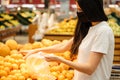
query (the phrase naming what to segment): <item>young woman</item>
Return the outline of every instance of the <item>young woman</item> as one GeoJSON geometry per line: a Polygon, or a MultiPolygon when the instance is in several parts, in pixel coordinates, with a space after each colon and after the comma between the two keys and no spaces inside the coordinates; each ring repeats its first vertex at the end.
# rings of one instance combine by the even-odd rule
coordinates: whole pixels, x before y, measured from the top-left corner
{"type": "Polygon", "coordinates": [[[33,53],[41,51],[49,53],[59,52],[63,52],[67,50],[71,50],[71,53],[74,54],[78,54],[77,58],[77,62],[73,62],[57,56],[53,55],[44,55],[46,60],[49,61],[58,61],[66,64],[74,68],[75,69],[74,73],[74,77],[73,80],[109,80],[111,75],[112,66],[114,50],[114,36],[112,31],[107,22],[107,18],[104,12],[103,7],[103,1],[101,0],[77,0],[76,2],[77,8],[78,12],[77,10],[78,21],[76,27],[75,33],[73,38],[68,41],[69,42],[59,44],[45,48],[42,48],[29,51],[28,55],[27,56],[33,53]]]}

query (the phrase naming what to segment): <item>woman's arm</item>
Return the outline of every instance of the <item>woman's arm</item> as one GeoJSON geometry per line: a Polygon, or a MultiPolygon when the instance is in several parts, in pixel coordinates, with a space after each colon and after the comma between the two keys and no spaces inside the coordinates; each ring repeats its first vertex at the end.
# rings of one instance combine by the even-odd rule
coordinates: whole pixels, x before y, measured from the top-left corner
{"type": "Polygon", "coordinates": [[[66,42],[63,42],[59,44],[55,44],[55,45],[43,48],[34,49],[35,52],[37,52],[41,51],[47,53],[53,53],[60,52],[64,52],[68,50],[70,50],[71,46],[73,42],[73,38],[72,38],[66,42]]]}
{"type": "Polygon", "coordinates": [[[79,63],[70,61],[60,57],[51,55],[45,56],[45,59],[48,61],[55,61],[62,62],[66,64],[79,71],[87,74],[90,75],[95,71],[102,58],[104,54],[95,52],[94,52],[90,53],[90,55],[88,61],[85,63],[79,63]]]}
{"type": "Polygon", "coordinates": [[[63,52],[69,50],[70,50],[71,46],[73,42],[73,38],[72,38],[66,42],[62,42],[62,43],[51,46],[43,48],[41,48],[30,50],[24,50],[20,51],[20,53],[25,54],[26,54],[25,58],[26,58],[30,55],[34,53],[40,52],[51,53],[63,52]]]}

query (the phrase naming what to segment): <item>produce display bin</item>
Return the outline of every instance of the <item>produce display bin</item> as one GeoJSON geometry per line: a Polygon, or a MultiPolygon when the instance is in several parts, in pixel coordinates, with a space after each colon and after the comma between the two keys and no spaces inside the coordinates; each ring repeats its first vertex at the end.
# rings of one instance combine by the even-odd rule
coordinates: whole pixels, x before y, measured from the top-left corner
{"type": "Polygon", "coordinates": [[[18,27],[14,27],[3,30],[0,30],[0,40],[4,40],[3,39],[11,36],[15,36],[17,32],[21,29],[21,26],[16,26],[18,27]]]}
{"type": "Polygon", "coordinates": [[[59,41],[72,38],[74,36],[71,34],[45,34],[44,38],[46,39],[55,40],[61,40],[59,41]]]}
{"type": "Polygon", "coordinates": [[[120,36],[115,36],[115,44],[114,57],[114,62],[112,63],[116,64],[120,64],[120,36]]]}
{"type": "Polygon", "coordinates": [[[112,71],[110,80],[120,80],[120,36],[115,36],[115,45],[114,58],[112,71]]]}

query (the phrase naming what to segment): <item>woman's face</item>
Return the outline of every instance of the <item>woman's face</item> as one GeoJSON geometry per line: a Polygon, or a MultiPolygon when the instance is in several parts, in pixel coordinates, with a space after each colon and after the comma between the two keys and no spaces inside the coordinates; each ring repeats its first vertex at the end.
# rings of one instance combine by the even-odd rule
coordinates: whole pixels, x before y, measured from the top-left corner
{"type": "Polygon", "coordinates": [[[82,10],[79,5],[77,1],[76,3],[77,9],[78,12],[82,12],[82,10]]]}

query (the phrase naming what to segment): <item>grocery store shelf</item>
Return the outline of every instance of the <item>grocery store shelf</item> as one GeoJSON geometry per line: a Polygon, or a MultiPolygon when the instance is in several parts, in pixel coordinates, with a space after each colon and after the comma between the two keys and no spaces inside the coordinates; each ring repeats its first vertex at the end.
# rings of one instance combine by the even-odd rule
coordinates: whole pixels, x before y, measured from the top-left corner
{"type": "Polygon", "coordinates": [[[18,31],[20,30],[21,26],[17,26],[19,27],[14,27],[3,30],[0,30],[0,40],[4,39],[11,36],[15,36],[18,31]]]}
{"type": "Polygon", "coordinates": [[[120,36],[115,36],[115,44],[114,57],[114,64],[120,64],[120,36]]]}

